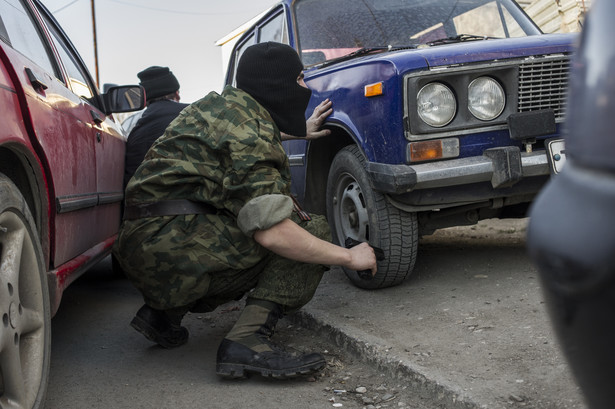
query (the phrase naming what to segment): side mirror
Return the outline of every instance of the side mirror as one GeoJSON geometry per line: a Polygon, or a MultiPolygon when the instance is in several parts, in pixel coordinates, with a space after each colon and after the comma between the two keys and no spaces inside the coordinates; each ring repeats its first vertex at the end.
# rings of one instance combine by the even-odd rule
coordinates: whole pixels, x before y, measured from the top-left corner
{"type": "Polygon", "coordinates": [[[104,93],[108,92],[110,88],[118,86],[118,84],[108,83],[104,83],[102,88],[102,92],[104,93]]]}
{"type": "Polygon", "coordinates": [[[115,113],[132,112],[140,110],[145,107],[145,91],[143,87],[139,85],[130,85],[128,86],[111,86],[103,95],[104,102],[105,104],[106,114],[115,113]]]}

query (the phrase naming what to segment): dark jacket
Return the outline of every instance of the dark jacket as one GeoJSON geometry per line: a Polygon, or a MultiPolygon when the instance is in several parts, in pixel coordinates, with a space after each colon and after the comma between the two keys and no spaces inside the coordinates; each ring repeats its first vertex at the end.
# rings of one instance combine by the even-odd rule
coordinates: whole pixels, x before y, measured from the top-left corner
{"type": "Polygon", "coordinates": [[[125,164],[125,170],[123,182],[124,189],[140,164],[154,141],[160,137],[168,126],[188,104],[179,103],[175,101],[167,100],[160,100],[149,105],[129,135],[126,143],[125,164]]]}

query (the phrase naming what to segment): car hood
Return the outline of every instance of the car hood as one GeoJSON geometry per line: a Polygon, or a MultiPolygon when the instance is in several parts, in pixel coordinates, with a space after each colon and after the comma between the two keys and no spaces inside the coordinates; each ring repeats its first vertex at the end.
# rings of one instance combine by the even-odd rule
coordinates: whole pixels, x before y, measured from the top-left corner
{"type": "Polygon", "coordinates": [[[317,72],[344,69],[358,65],[384,63],[393,64],[398,72],[402,73],[408,70],[412,70],[454,65],[462,65],[472,63],[551,54],[573,52],[578,34],[549,34],[517,38],[471,41],[420,48],[405,49],[376,53],[328,65],[320,69],[316,67],[317,72]]]}
{"type": "Polygon", "coordinates": [[[422,48],[413,50],[423,57],[430,68],[447,65],[453,65],[470,63],[480,61],[502,60],[527,56],[570,52],[575,41],[576,34],[553,34],[509,39],[481,40],[422,48]]]}

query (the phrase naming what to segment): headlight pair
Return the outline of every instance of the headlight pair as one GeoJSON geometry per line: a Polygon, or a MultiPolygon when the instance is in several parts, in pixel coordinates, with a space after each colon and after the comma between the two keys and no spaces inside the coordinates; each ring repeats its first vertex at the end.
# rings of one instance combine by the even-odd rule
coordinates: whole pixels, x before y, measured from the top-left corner
{"type": "MultiPolygon", "coordinates": [[[[421,88],[417,95],[417,109],[419,117],[428,125],[439,128],[449,124],[453,119],[457,111],[457,102],[454,92],[446,85],[439,82],[431,82],[421,88]]],[[[470,113],[476,118],[483,121],[489,121],[495,119],[503,112],[506,102],[504,91],[499,82],[490,77],[483,76],[475,79],[469,84],[467,102],[470,113]]]]}

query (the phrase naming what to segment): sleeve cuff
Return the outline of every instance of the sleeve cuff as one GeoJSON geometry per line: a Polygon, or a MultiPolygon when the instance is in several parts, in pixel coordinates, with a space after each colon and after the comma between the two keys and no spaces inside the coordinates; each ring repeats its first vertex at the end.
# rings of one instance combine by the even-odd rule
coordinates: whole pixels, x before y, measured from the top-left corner
{"type": "Polygon", "coordinates": [[[244,205],[238,213],[237,224],[240,230],[245,234],[251,237],[256,230],[265,230],[277,224],[283,220],[291,216],[293,209],[293,200],[288,196],[280,194],[271,194],[257,197],[251,200],[244,205]]]}

